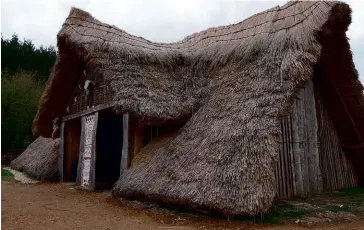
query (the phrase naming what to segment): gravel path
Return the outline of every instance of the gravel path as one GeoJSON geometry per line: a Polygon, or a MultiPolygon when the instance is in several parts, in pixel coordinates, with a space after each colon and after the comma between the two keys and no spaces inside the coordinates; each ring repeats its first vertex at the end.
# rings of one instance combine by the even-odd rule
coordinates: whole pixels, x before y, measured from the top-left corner
{"type": "MultiPolygon", "coordinates": [[[[118,200],[111,198],[109,193],[103,193],[89,192],[76,189],[68,184],[54,183],[25,184],[14,182],[2,181],[2,208],[1,212],[2,216],[2,229],[33,229],[40,230],[44,229],[48,230],[53,229],[99,229],[103,230],[110,229],[136,229],[140,230],[149,229],[181,229],[185,230],[194,229],[292,229],[307,229],[296,225],[266,225],[243,222],[221,220],[204,217],[179,214],[158,210],[148,209],[127,205],[118,200]]],[[[364,229],[364,220],[360,221],[330,224],[323,224],[317,229],[364,229]]]]}

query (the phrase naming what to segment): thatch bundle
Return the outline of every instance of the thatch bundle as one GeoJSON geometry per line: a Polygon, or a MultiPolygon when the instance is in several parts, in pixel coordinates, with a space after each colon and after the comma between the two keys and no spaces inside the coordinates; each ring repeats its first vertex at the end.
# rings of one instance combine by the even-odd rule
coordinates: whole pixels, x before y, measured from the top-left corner
{"type": "MultiPolygon", "coordinates": [[[[51,136],[52,120],[63,115],[70,96],[63,92],[71,92],[83,68],[107,81],[113,91],[112,106],[119,113],[129,113],[152,121],[177,120],[183,117],[191,117],[174,138],[154,151],[151,158],[125,171],[113,190],[115,196],[145,197],[155,200],[216,210],[227,215],[241,214],[254,215],[264,212],[269,208],[275,195],[275,181],[273,165],[279,151],[280,117],[286,115],[291,108],[295,94],[313,75],[314,66],[325,56],[322,50],[337,49],[336,62],[344,62],[345,66],[336,65],[336,71],[343,75],[336,75],[323,63],[325,71],[331,74],[320,85],[329,85],[327,96],[336,88],[341,96],[341,102],[348,112],[350,129],[337,130],[345,135],[364,137],[364,102],[361,85],[353,64],[348,42],[343,38],[351,20],[350,9],[346,4],[338,2],[291,2],[255,15],[237,24],[209,29],[189,36],[179,42],[167,44],[156,43],[137,37],[97,20],[86,12],[73,8],[58,35],[59,56],[41,99],[39,110],[34,123],[34,135],[51,136]]],[[[344,145],[357,145],[362,139],[349,139],[344,145]]],[[[328,102],[327,107],[335,107],[328,102]]]]}
{"type": "Polygon", "coordinates": [[[45,181],[54,181],[59,180],[59,166],[58,162],[59,156],[59,145],[60,140],[58,139],[52,140],[54,139],[39,137],[32,143],[28,147],[24,152],[11,162],[11,167],[17,171],[24,172],[30,176],[38,180],[45,181]]]}

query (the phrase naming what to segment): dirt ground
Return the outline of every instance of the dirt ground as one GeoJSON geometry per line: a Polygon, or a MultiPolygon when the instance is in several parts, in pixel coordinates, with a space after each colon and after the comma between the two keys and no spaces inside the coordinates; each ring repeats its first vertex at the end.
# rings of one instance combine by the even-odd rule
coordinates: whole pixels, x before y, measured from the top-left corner
{"type": "MultiPolygon", "coordinates": [[[[48,229],[119,229],[200,229],[307,229],[299,224],[282,224],[278,225],[268,224],[260,224],[249,222],[242,222],[217,219],[191,214],[190,215],[151,209],[147,209],[131,205],[116,199],[111,198],[110,194],[102,192],[89,192],[76,189],[68,184],[51,183],[37,184],[23,184],[11,181],[2,181],[2,198],[2,208],[1,212],[2,220],[2,229],[48,229]]],[[[317,229],[364,229],[364,219],[351,222],[335,223],[326,223],[320,226],[310,227],[317,229]]]]}

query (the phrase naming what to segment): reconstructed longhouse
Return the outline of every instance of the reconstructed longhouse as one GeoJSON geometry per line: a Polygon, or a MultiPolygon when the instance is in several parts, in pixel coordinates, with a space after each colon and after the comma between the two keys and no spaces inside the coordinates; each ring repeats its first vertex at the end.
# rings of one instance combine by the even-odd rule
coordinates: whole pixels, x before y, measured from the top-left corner
{"type": "MultiPolygon", "coordinates": [[[[364,104],[363,87],[354,66],[346,32],[351,21],[351,10],[347,4],[339,2],[306,1],[288,3],[257,14],[237,24],[213,28],[191,35],[176,43],[155,43],[99,21],[86,12],[73,7],[58,35],[58,57],[39,103],[39,109],[34,121],[33,135],[41,141],[60,145],[55,157],[52,145],[48,147],[49,153],[37,158],[28,150],[12,167],[27,169],[22,163],[49,170],[54,180],[73,181],[86,189],[111,188],[114,196],[153,201],[217,212],[223,215],[255,215],[266,212],[275,198],[287,198],[337,190],[344,187],[358,186],[364,184],[364,104]]],[[[51,178],[44,175],[37,178],[51,178]]]]}

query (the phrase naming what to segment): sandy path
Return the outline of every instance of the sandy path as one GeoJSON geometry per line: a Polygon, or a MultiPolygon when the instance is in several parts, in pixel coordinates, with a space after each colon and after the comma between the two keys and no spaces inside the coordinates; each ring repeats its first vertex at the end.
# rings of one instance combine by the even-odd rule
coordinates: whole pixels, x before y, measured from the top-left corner
{"type": "MultiPolygon", "coordinates": [[[[73,189],[70,185],[64,184],[25,184],[2,181],[2,229],[68,229],[146,229],[181,229],[185,230],[190,229],[306,229],[298,226],[282,225],[264,225],[241,222],[231,222],[203,217],[199,218],[182,215],[164,213],[160,211],[148,210],[127,206],[114,199],[111,199],[109,194],[103,193],[95,193],[73,189]]],[[[319,227],[318,229],[364,229],[364,221],[355,221],[357,222],[327,225],[319,227]]]]}

